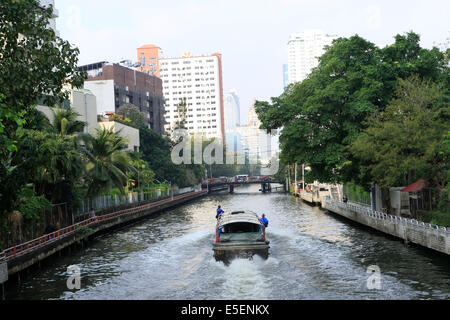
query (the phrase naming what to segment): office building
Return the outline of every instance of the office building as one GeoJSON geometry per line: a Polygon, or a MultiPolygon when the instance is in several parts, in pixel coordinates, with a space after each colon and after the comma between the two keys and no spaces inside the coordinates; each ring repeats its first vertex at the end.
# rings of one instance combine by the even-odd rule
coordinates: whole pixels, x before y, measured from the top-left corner
{"type": "Polygon", "coordinates": [[[179,128],[181,123],[184,123],[186,128],[190,134],[195,134],[202,135],[207,138],[218,138],[225,142],[224,107],[222,73],[222,56],[219,52],[206,56],[194,56],[190,53],[186,53],[181,58],[166,58],[160,59],[160,72],[163,88],[163,92],[166,103],[166,131],[171,132],[175,129],[179,128]],[[186,112],[181,112],[179,106],[184,103],[186,104],[186,112]]]}
{"type": "Polygon", "coordinates": [[[338,38],[337,36],[324,34],[321,30],[307,30],[301,33],[295,33],[291,34],[288,43],[288,83],[290,84],[303,81],[318,64],[318,59],[325,51],[325,46],[331,45],[333,40],[338,38]]]}

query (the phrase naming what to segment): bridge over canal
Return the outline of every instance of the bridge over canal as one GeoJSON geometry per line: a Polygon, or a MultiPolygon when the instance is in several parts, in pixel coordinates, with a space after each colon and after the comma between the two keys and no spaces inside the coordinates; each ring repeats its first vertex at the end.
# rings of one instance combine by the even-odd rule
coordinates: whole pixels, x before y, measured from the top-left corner
{"type": "Polygon", "coordinates": [[[273,177],[269,176],[252,176],[250,177],[230,177],[214,178],[206,180],[202,183],[202,188],[207,189],[209,193],[217,191],[228,190],[230,194],[234,193],[234,188],[243,185],[258,184],[262,185],[260,191],[264,193],[275,191],[281,189],[285,192],[287,192],[286,184],[281,187],[273,187],[272,185],[274,182],[273,177]]]}

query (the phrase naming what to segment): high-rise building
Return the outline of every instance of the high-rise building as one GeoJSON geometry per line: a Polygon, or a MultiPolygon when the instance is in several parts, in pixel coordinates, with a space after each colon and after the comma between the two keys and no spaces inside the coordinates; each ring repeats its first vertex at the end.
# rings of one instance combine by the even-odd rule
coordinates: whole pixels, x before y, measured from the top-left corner
{"type": "Polygon", "coordinates": [[[39,2],[42,8],[48,8],[51,4],[53,7],[53,15],[52,17],[49,21],[49,27],[53,29],[58,37],[59,35],[59,33],[56,28],[56,19],[59,15],[58,11],[55,7],[55,1],[53,0],[39,0],[39,2]]]}
{"type": "Polygon", "coordinates": [[[318,66],[318,59],[325,51],[325,46],[331,45],[333,40],[338,36],[325,34],[320,30],[307,30],[301,33],[295,33],[291,34],[288,43],[288,79],[290,84],[303,81],[311,73],[312,69],[318,66]]]}
{"type": "Polygon", "coordinates": [[[144,45],[138,48],[137,47],[138,70],[155,76],[160,77],[160,60],[163,54],[162,49],[153,44],[147,44],[149,45],[144,45]]]}
{"type": "Polygon", "coordinates": [[[88,78],[84,84],[84,88],[90,90],[97,98],[97,110],[98,114],[103,114],[107,112],[116,112],[123,104],[132,104],[145,114],[149,128],[160,134],[164,134],[164,100],[162,92],[162,81],[157,77],[120,64],[104,62],[96,63],[79,67],[79,71],[84,71],[88,73],[88,78]]]}
{"type": "Polygon", "coordinates": [[[240,147],[240,143],[241,139],[240,135],[236,129],[240,124],[240,102],[236,90],[233,89],[228,92],[224,94],[224,110],[225,118],[224,116],[225,124],[226,145],[228,150],[233,152],[237,151],[240,147]]]}
{"type": "Polygon", "coordinates": [[[182,58],[168,58],[160,59],[160,75],[163,82],[163,92],[166,103],[166,131],[170,132],[172,130],[180,127],[180,123],[184,122],[186,128],[190,134],[200,134],[208,138],[219,138],[225,141],[224,110],[222,71],[222,56],[219,52],[208,56],[194,56],[190,53],[186,53],[182,58]],[[185,112],[180,112],[180,105],[186,103],[186,108],[185,112]]]}
{"type": "Polygon", "coordinates": [[[257,115],[255,109],[255,105],[256,99],[253,99],[252,104],[247,114],[247,125],[243,126],[239,126],[235,129],[241,138],[241,142],[242,148],[247,155],[251,163],[255,164],[259,162],[263,164],[268,164],[273,156],[278,151],[278,142],[271,136],[264,131],[260,129],[261,124],[262,124],[257,115]]]}
{"type": "Polygon", "coordinates": [[[234,89],[224,94],[224,98],[225,130],[226,132],[235,131],[236,126],[240,125],[240,105],[239,98],[236,91],[234,89]]]}
{"type": "Polygon", "coordinates": [[[287,64],[283,64],[283,88],[286,88],[289,84],[289,79],[288,66],[287,64]]]}

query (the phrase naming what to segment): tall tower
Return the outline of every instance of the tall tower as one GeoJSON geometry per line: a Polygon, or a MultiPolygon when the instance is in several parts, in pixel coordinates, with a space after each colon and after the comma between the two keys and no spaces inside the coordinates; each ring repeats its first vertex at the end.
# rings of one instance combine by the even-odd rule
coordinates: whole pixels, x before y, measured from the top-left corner
{"type": "Polygon", "coordinates": [[[331,45],[333,40],[338,38],[337,36],[324,34],[322,30],[307,30],[301,33],[295,33],[291,34],[288,43],[288,66],[287,70],[288,74],[288,80],[289,84],[303,81],[311,73],[312,69],[318,66],[318,59],[325,51],[325,46],[331,45]]]}

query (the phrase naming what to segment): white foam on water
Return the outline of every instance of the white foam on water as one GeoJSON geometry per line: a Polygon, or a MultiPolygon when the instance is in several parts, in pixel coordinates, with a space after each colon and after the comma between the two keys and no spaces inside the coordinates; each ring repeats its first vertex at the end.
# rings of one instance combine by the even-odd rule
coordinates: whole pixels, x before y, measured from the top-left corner
{"type": "Polygon", "coordinates": [[[222,277],[224,281],[222,288],[222,298],[229,300],[260,300],[269,299],[271,293],[270,286],[262,270],[262,268],[265,262],[259,257],[255,256],[253,260],[245,259],[239,259],[233,260],[229,266],[225,268],[222,277]]]}

